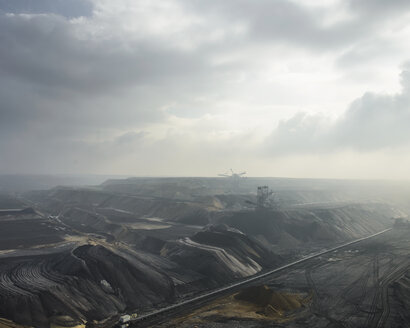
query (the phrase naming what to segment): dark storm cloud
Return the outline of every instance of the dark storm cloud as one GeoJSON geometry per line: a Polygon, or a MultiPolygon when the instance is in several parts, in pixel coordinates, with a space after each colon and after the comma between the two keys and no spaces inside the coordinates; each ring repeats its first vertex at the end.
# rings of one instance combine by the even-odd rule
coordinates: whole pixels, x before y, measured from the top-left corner
{"type": "Polygon", "coordinates": [[[389,13],[402,13],[410,7],[409,2],[396,0],[392,1],[392,6],[389,6],[390,2],[386,0],[352,1],[345,8],[351,16],[339,21],[332,22],[332,20],[325,22],[328,16],[332,14],[328,8],[312,8],[293,1],[279,0],[262,0],[258,1],[246,0],[228,0],[224,1],[210,0],[186,1],[186,5],[192,10],[207,14],[214,19],[218,18],[222,21],[228,20],[232,23],[244,23],[248,28],[248,42],[269,42],[291,44],[297,47],[315,50],[334,50],[347,45],[367,38],[379,26],[383,24],[385,20],[389,19],[389,15],[382,15],[385,6],[389,13]]]}
{"type": "Polygon", "coordinates": [[[407,125],[410,120],[410,70],[404,70],[401,75],[402,79],[402,92],[395,95],[388,95],[367,93],[353,102],[345,113],[333,123],[325,117],[320,115],[315,116],[303,113],[298,114],[288,120],[282,121],[267,140],[267,146],[273,154],[283,154],[337,151],[343,149],[352,149],[366,152],[375,150],[398,147],[410,144],[410,130],[407,125]]]}
{"type": "Polygon", "coordinates": [[[351,10],[355,12],[359,12],[361,15],[368,16],[382,16],[386,17],[387,15],[396,13],[401,12],[405,10],[410,9],[410,2],[406,0],[351,0],[348,2],[351,10]]]}
{"type": "Polygon", "coordinates": [[[0,93],[1,97],[0,120],[1,135],[5,136],[10,131],[22,137],[31,133],[36,138],[46,138],[50,135],[60,138],[82,138],[100,131],[134,127],[145,123],[163,119],[164,113],[161,107],[170,102],[175,102],[194,93],[210,80],[204,75],[208,68],[202,54],[184,52],[156,41],[138,40],[118,40],[114,38],[80,38],[73,24],[61,16],[53,15],[28,16],[8,15],[0,15],[0,93]]]}
{"type": "MultiPolygon", "coordinates": [[[[226,136],[236,129],[235,121],[245,121],[231,109],[241,102],[245,93],[253,94],[257,99],[259,87],[268,79],[263,73],[270,70],[270,55],[277,45],[282,49],[285,63],[286,53],[292,56],[302,49],[301,61],[305,60],[306,49],[315,54],[345,52],[346,58],[339,67],[351,66],[346,49],[352,50],[351,57],[367,58],[369,52],[379,52],[379,43],[369,47],[368,52],[353,46],[362,45],[368,39],[378,39],[378,26],[394,14],[400,16],[407,8],[407,3],[394,0],[388,15],[383,16],[383,1],[352,1],[345,5],[351,16],[338,21],[327,20],[330,9],[305,6],[295,1],[277,0],[183,0],[173,2],[168,15],[161,15],[154,2],[132,1],[127,2],[93,1],[95,8],[86,0],[0,0],[0,153],[9,155],[0,161],[0,172],[54,171],[63,172],[69,168],[71,172],[92,171],[94,166],[106,167],[109,172],[118,158],[130,156],[141,163],[155,149],[154,156],[162,166],[162,154],[189,159],[192,149],[212,153],[212,149],[219,149],[213,159],[237,155],[238,160],[243,154],[243,141],[224,142],[220,135],[226,136]],[[224,120],[225,103],[230,106],[232,121],[203,127],[204,121],[191,125],[199,117],[214,113],[216,107],[224,120]],[[204,141],[210,140],[205,148],[204,141]]],[[[410,92],[406,89],[396,97],[368,94],[357,100],[337,122],[330,123],[325,117],[300,114],[280,124],[269,140],[269,147],[276,153],[326,151],[348,147],[359,149],[377,149],[395,143],[402,144],[407,137],[403,122],[408,121],[406,102],[410,92]],[[395,130],[389,136],[380,137],[377,131],[395,130]]],[[[268,98],[259,101],[265,107],[275,106],[276,99],[268,98]]],[[[403,73],[403,86],[410,87],[407,73],[403,73]]],[[[282,71],[299,70],[284,63],[282,71]]],[[[276,91],[287,89],[278,83],[276,91]]],[[[284,92],[283,99],[289,99],[290,93],[284,92]]],[[[281,61],[280,54],[271,60],[281,61]]]]}
{"type": "Polygon", "coordinates": [[[27,17],[0,15],[0,22],[0,71],[12,77],[18,77],[34,84],[41,85],[51,89],[56,88],[64,88],[88,94],[98,92],[106,92],[113,89],[132,86],[136,84],[159,84],[171,78],[175,80],[191,74],[197,74],[204,69],[201,57],[170,49],[154,42],[149,43],[144,41],[137,42],[133,41],[127,42],[110,39],[106,40],[84,39],[78,38],[71,23],[58,16],[41,16],[27,17]]]}
{"type": "Polygon", "coordinates": [[[61,15],[70,18],[84,16],[89,16],[92,14],[93,6],[91,2],[87,0],[0,0],[0,12],[19,14],[49,14],[49,13],[61,15]]]}
{"type": "Polygon", "coordinates": [[[276,42],[283,42],[306,46],[306,45],[316,47],[329,46],[339,43],[344,42],[345,36],[339,35],[338,28],[321,28],[320,23],[320,16],[316,12],[292,2],[284,0],[278,0],[272,1],[264,0],[256,2],[251,0],[206,1],[198,0],[196,1],[187,1],[193,10],[200,10],[217,17],[222,20],[230,20],[231,22],[242,23],[246,25],[248,29],[248,36],[250,40],[262,42],[268,40],[276,42]]]}
{"type": "Polygon", "coordinates": [[[170,103],[177,104],[196,94],[200,90],[212,85],[209,66],[202,53],[181,50],[172,43],[165,43],[161,40],[142,38],[113,37],[105,35],[99,38],[87,33],[82,27],[60,15],[26,15],[0,14],[0,151],[9,155],[0,161],[0,171],[5,172],[48,170],[60,171],[70,167],[74,170],[80,170],[97,161],[100,165],[109,161],[107,153],[116,154],[118,149],[124,151],[125,146],[133,147],[144,136],[139,132],[133,132],[146,124],[163,121],[167,115],[164,108],[170,103]]]}

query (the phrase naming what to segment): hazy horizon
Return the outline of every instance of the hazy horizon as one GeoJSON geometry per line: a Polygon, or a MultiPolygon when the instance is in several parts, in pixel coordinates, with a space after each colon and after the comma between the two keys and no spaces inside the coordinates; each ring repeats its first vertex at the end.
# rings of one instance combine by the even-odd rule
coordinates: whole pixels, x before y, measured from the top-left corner
{"type": "Polygon", "coordinates": [[[410,69],[410,2],[401,0],[314,0],[234,1],[174,0],[163,2],[120,0],[115,2],[106,0],[20,0],[16,1],[0,0],[0,152],[0,174],[107,175],[154,177],[213,177],[230,169],[256,177],[393,180],[410,179],[410,69]]]}

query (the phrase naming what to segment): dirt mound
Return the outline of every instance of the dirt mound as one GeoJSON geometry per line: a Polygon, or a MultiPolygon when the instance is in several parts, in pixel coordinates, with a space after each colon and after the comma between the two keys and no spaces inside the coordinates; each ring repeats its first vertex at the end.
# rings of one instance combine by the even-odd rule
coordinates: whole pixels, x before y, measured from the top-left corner
{"type": "Polygon", "coordinates": [[[6,318],[18,324],[43,328],[50,327],[50,323],[56,323],[58,327],[62,320],[71,326],[94,320],[100,321],[123,312],[126,308],[139,309],[147,307],[152,308],[155,304],[173,301],[174,287],[171,278],[151,264],[130,257],[125,254],[115,253],[102,246],[83,245],[70,252],[51,254],[40,256],[7,258],[0,260],[0,317],[6,318]]]}
{"type": "Polygon", "coordinates": [[[245,289],[236,294],[220,298],[188,314],[175,319],[168,327],[194,327],[196,324],[201,323],[198,327],[215,327],[212,323],[216,323],[215,328],[220,323],[227,323],[226,327],[237,327],[241,326],[252,327],[279,327],[287,326],[282,324],[293,320],[306,310],[306,305],[311,301],[311,297],[305,294],[291,294],[272,290],[266,286],[253,286],[245,289]],[[254,324],[247,325],[247,322],[254,324]]]}
{"type": "Polygon", "coordinates": [[[24,326],[18,325],[11,321],[6,319],[0,318],[0,328],[31,328],[28,326],[24,326]]]}
{"type": "Polygon", "coordinates": [[[220,222],[237,229],[249,236],[253,236],[259,240],[265,240],[272,244],[279,249],[286,249],[290,247],[296,247],[300,245],[305,248],[306,243],[331,243],[344,241],[362,237],[384,229],[392,222],[390,218],[394,216],[395,210],[386,205],[374,204],[354,204],[352,205],[335,205],[334,207],[322,208],[307,208],[289,209],[266,211],[250,211],[234,212],[228,217],[221,218],[220,222]]]}
{"type": "MultiPolygon", "coordinates": [[[[110,219],[113,215],[107,213],[107,209],[116,210],[113,220],[115,222],[119,212],[127,213],[135,218],[155,217],[162,218],[172,221],[180,221],[185,224],[204,225],[209,223],[209,214],[205,204],[198,202],[181,200],[177,201],[172,198],[156,197],[151,197],[148,195],[134,195],[104,191],[92,189],[64,188],[56,188],[47,192],[35,192],[28,194],[28,198],[40,204],[42,208],[56,215],[68,207],[85,209],[93,213],[96,208],[100,211],[102,210],[110,219]]],[[[157,192],[161,192],[160,188],[157,192]]]]}
{"type": "Polygon", "coordinates": [[[264,285],[262,286],[253,286],[245,289],[235,295],[235,299],[248,302],[253,304],[264,308],[265,315],[270,316],[275,316],[280,315],[284,312],[293,311],[298,309],[303,306],[303,300],[300,296],[296,295],[282,293],[276,292],[268,287],[264,285]]]}
{"type": "Polygon", "coordinates": [[[69,225],[77,230],[88,233],[95,232],[109,232],[113,233],[117,230],[121,230],[121,226],[111,223],[102,216],[80,208],[70,208],[69,210],[65,211],[61,217],[61,219],[65,224],[69,225]]]}
{"type": "Polygon", "coordinates": [[[261,244],[249,238],[237,230],[225,226],[219,226],[215,227],[208,227],[201,231],[190,237],[181,238],[175,242],[168,242],[161,250],[162,255],[184,267],[194,271],[206,277],[211,281],[221,283],[225,283],[232,280],[232,278],[241,278],[255,274],[260,271],[263,267],[270,267],[281,264],[283,259],[279,256],[266,248],[261,244]]]}

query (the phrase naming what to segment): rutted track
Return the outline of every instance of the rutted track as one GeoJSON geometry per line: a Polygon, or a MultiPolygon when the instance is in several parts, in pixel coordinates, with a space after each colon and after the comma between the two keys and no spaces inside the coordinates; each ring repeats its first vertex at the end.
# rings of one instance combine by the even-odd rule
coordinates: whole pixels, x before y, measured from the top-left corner
{"type": "Polygon", "coordinates": [[[378,327],[384,327],[389,317],[390,313],[389,295],[388,293],[389,287],[391,283],[398,280],[409,268],[408,264],[403,265],[399,264],[399,265],[395,266],[393,270],[387,275],[385,279],[384,278],[381,285],[382,289],[381,291],[382,311],[378,322],[373,326],[378,327]]]}
{"type": "Polygon", "coordinates": [[[305,271],[305,277],[308,284],[312,291],[313,300],[310,309],[313,313],[320,313],[320,306],[317,288],[313,280],[312,275],[312,271],[318,267],[318,264],[316,264],[311,267],[306,268],[305,271]]]}
{"type": "Polygon", "coordinates": [[[1,268],[0,277],[0,293],[5,294],[29,296],[37,291],[46,290],[64,281],[64,276],[52,270],[49,266],[48,262],[44,259],[38,261],[37,259],[30,259],[30,260],[19,262],[15,264],[11,263],[7,266],[1,268]]]}
{"type": "Polygon", "coordinates": [[[197,307],[229,292],[232,292],[247,285],[260,281],[269,276],[296,266],[307,261],[343,248],[363,241],[375,237],[391,230],[392,229],[386,229],[377,233],[349,242],[333,248],[315,253],[301,259],[261,274],[256,275],[238,282],[212,291],[179,303],[165,307],[139,317],[131,323],[130,327],[141,327],[151,325],[155,323],[159,323],[167,318],[182,312],[191,310],[197,308],[197,307]]]}

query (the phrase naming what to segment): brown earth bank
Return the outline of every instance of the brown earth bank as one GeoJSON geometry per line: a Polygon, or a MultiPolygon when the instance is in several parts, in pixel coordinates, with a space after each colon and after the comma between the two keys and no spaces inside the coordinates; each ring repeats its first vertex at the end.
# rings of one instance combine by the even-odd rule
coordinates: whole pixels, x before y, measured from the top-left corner
{"type": "Polygon", "coordinates": [[[184,327],[203,326],[211,322],[229,322],[230,320],[247,322],[258,321],[267,323],[272,321],[284,323],[294,319],[299,313],[307,308],[311,301],[311,295],[306,293],[296,294],[276,291],[264,285],[249,287],[235,294],[217,299],[204,307],[187,315],[175,319],[163,326],[170,327],[184,327]]]}

